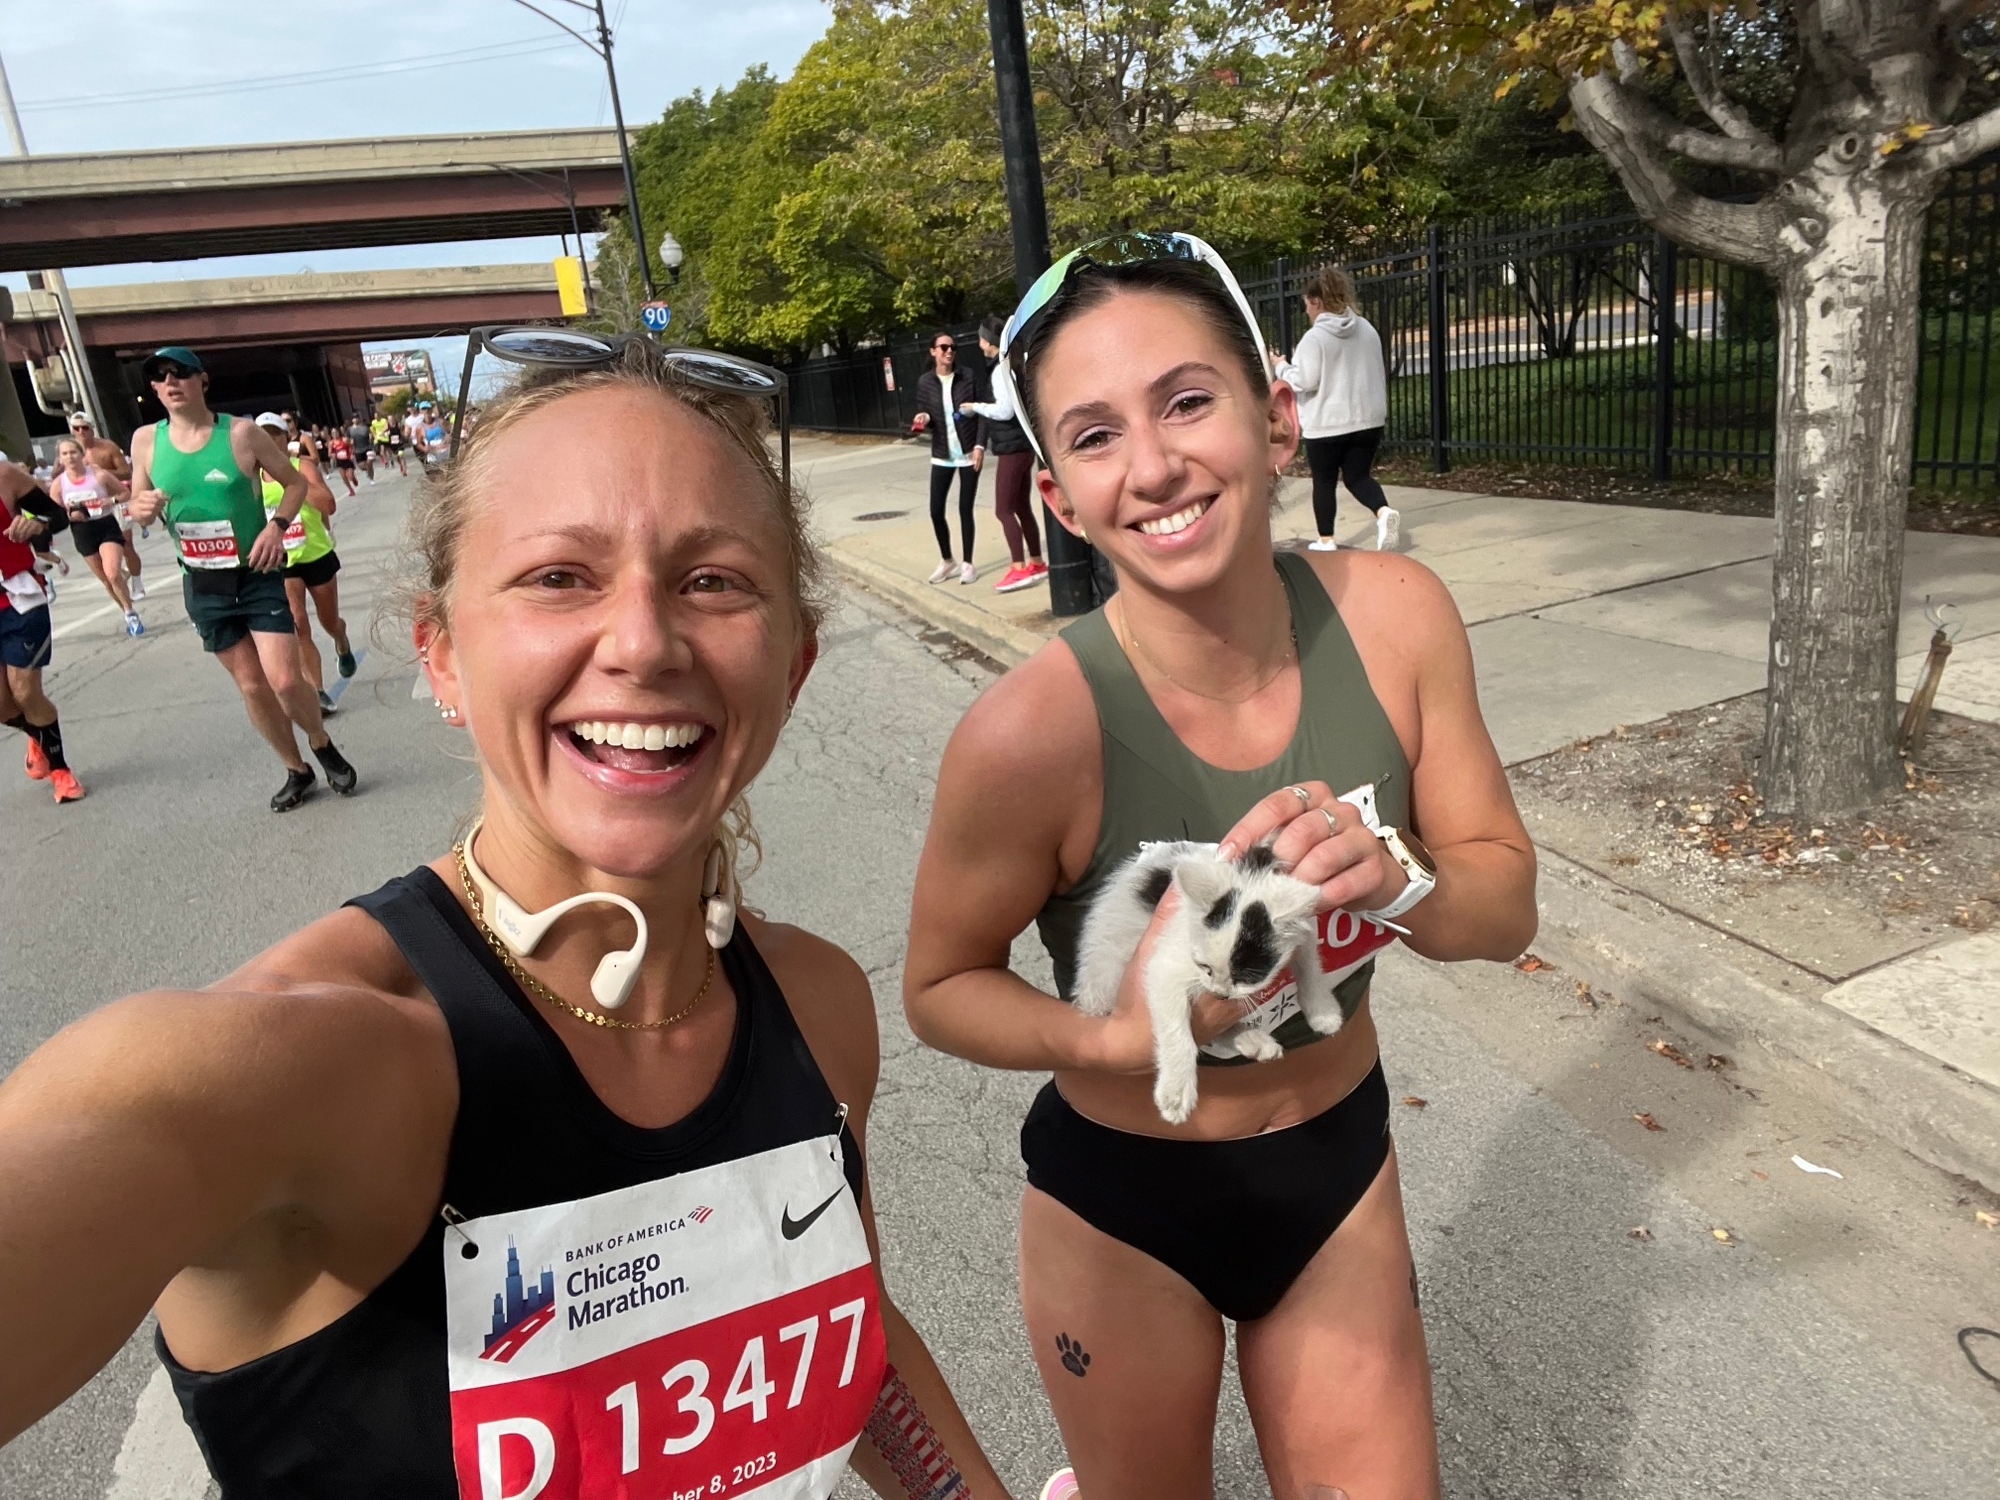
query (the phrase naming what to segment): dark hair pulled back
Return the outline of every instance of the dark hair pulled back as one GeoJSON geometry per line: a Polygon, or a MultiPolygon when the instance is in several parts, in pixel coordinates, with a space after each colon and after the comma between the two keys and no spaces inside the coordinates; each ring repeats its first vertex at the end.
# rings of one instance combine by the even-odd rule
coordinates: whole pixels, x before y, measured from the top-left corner
{"type": "Polygon", "coordinates": [[[1049,442],[1046,416],[1040,405],[1036,363],[1067,323],[1125,293],[1152,293],[1179,301],[1199,316],[1230,352],[1251,390],[1261,396],[1270,386],[1263,352],[1254,341],[1233,298],[1210,270],[1185,261],[1165,260],[1134,265],[1109,267],[1090,266],[1076,272],[1060,297],[1032,327],[1015,363],[1021,395],[1035,429],[1046,447],[1049,442]]]}

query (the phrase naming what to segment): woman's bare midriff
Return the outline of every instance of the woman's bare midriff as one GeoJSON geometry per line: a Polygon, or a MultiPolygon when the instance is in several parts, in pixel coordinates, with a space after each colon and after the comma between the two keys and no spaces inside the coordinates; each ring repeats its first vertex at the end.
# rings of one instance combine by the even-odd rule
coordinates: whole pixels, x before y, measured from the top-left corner
{"type": "Polygon", "coordinates": [[[1224,1140],[1252,1136],[1305,1122],[1339,1103],[1367,1076],[1376,1063],[1380,1047],[1366,997],[1337,1034],[1290,1051],[1275,1061],[1228,1067],[1203,1066],[1198,1072],[1199,1102],[1195,1113],[1179,1127],[1162,1119],[1153,1101],[1153,1077],[1065,1069],[1055,1072],[1056,1085],[1069,1104],[1088,1119],[1116,1129],[1156,1137],[1195,1140],[1224,1140]]]}

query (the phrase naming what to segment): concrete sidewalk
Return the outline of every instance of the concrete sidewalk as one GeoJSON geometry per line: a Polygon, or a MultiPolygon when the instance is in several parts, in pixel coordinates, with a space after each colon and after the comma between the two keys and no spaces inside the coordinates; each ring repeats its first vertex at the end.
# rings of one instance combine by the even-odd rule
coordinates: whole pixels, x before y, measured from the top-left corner
{"type": "MultiPolygon", "coordinates": [[[[1580,740],[1756,691],[1765,684],[1773,526],[1761,519],[1389,486],[1391,501],[1403,514],[1401,550],[1432,568],[1449,586],[1470,629],[1485,716],[1504,763],[1513,766],[1580,740]]],[[[1754,1054],[1867,1111],[1875,1126],[1927,1160],[2000,1188],[2000,941],[1963,937],[1888,955],[1849,972],[1816,973],[1624,885],[1616,877],[1544,844],[1544,925],[1537,949],[1592,982],[1664,1008],[1734,1057],[1754,1054]]],[[[924,584],[939,555],[927,514],[928,454],[916,444],[806,438],[795,442],[795,463],[814,497],[818,524],[842,576],[960,638],[1006,666],[1026,659],[1059,629],[1042,588],[1001,596],[991,588],[1008,561],[986,481],[982,486],[973,586],[924,584]]],[[[2000,724],[2000,539],[1910,533],[1907,544],[1898,671],[1907,692],[1929,646],[1924,602],[1957,604],[1962,627],[1936,704],[1949,711],[2000,724]]],[[[1306,481],[1292,479],[1274,529],[1281,544],[1313,535],[1306,481]]],[[[1372,523],[1358,507],[1343,505],[1342,542],[1373,546],[1372,523]]]]}

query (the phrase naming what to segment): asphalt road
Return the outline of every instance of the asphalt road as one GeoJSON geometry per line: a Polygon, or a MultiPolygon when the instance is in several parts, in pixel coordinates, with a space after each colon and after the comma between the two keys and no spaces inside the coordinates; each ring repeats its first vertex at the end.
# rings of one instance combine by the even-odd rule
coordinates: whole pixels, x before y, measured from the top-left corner
{"type": "MultiPolygon", "coordinates": [[[[1961,1325],[2000,1326],[2000,1236],[1978,1227],[1965,1189],[1730,1069],[1679,1069],[1645,1047],[1658,1026],[1553,974],[1482,965],[1446,969],[1397,953],[1384,963],[1377,1001],[1392,1089],[1398,1141],[1432,1344],[1448,1494],[1469,1497],[1953,1497],[1989,1493],[2000,1467],[2000,1390],[1973,1373],[1952,1338],[1961,1325]],[[1845,1176],[1808,1175],[1788,1162],[1795,1151],[1845,1176]],[[1647,1133],[1631,1117],[1643,1110],[1666,1128],[1647,1133]]],[[[128,642],[79,567],[58,601],[54,691],[88,800],[62,809],[0,761],[1,1071],[75,1016],[134,987],[208,982],[301,922],[440,851],[472,808],[476,784],[457,738],[412,693],[408,653],[372,647],[330,727],[363,778],[355,799],[324,795],[284,818],[264,808],[280,777],[221,670],[203,658],[168,586],[142,607],[153,633],[128,642]]],[[[980,1071],[917,1046],[901,1021],[898,987],[908,891],[942,742],[987,675],[951,643],[863,598],[842,607],[786,738],[752,798],[769,861],[749,886],[755,904],[845,943],[875,980],[886,1054],[870,1149],[890,1287],[931,1343],[1014,1493],[1031,1497],[1061,1452],[1020,1328],[1013,1273],[1020,1117],[1040,1079],[980,1071]]],[[[195,1500],[207,1487],[141,1337],[105,1373],[0,1454],[0,1496],[56,1500],[195,1500]]],[[[405,485],[368,489],[338,519],[348,620],[360,635],[391,551],[405,485]]],[[[1266,1495],[1241,1403],[1230,1396],[1220,1419],[1217,1493],[1229,1500],[1266,1495]]],[[[166,582],[169,562],[155,532],[148,574],[166,582]]],[[[1016,952],[1030,974],[1043,960],[1026,940],[1016,952]]],[[[1340,1401],[1341,1371],[1326,1371],[1327,1401],[1340,1401]]]]}

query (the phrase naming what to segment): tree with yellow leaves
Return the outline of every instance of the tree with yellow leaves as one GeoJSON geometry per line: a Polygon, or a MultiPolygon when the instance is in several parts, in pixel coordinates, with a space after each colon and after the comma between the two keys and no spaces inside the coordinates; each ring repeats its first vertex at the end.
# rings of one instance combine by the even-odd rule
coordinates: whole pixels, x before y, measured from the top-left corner
{"type": "Polygon", "coordinates": [[[1762,792],[1772,810],[1816,816],[1870,804],[1901,781],[1894,745],[1896,643],[1920,333],[1919,274],[1927,211],[1944,174],[2000,148],[2000,106],[1992,105],[1995,0],[1794,0],[1764,12],[1751,0],[1716,7],[1674,0],[1291,0],[1286,9],[1338,27],[1337,54],[1395,58],[1412,67],[1486,66],[1501,74],[1500,93],[1521,85],[1566,93],[1575,126],[1609,162],[1645,218],[1686,248],[1767,274],[1776,289],[1780,331],[1776,442],[1776,549],[1762,792]],[[1750,187],[1751,193],[1716,192],[1717,182],[1750,187]]]}

